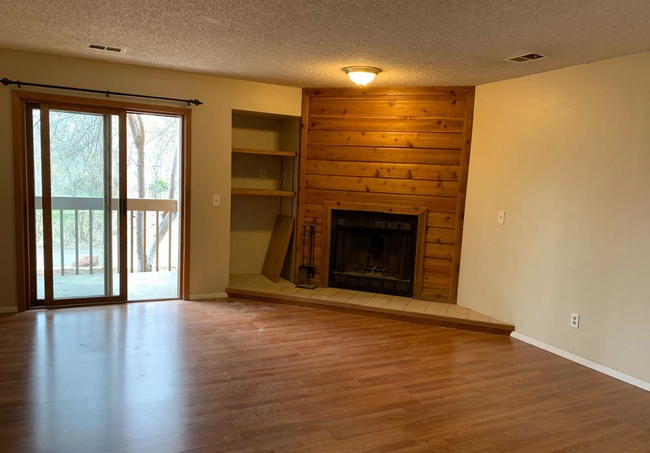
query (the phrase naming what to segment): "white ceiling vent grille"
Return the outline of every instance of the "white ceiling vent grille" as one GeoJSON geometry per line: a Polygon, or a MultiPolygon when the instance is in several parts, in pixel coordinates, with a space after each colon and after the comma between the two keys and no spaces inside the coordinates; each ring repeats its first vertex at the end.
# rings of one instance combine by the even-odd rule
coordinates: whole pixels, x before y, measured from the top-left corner
{"type": "Polygon", "coordinates": [[[92,44],[91,43],[88,47],[92,49],[120,53],[124,51],[122,48],[107,46],[92,44]]]}
{"type": "Polygon", "coordinates": [[[518,63],[522,63],[546,58],[548,57],[542,55],[533,53],[523,55],[507,59],[507,61],[509,61],[518,63]]]}

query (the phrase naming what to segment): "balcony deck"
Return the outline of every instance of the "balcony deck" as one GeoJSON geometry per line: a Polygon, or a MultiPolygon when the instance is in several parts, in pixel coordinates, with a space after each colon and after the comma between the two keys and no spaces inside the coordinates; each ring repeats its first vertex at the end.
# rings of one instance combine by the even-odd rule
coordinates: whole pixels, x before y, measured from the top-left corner
{"type": "MultiPolygon", "coordinates": [[[[128,301],[159,299],[178,299],[178,274],[177,270],[167,271],[136,273],[128,273],[128,301]]],[[[66,298],[89,297],[101,295],[103,291],[104,275],[100,274],[54,276],[54,284],[55,298],[66,298]]],[[[44,288],[44,276],[39,276],[38,281],[38,288],[39,294],[43,294],[44,288]]],[[[118,291],[118,281],[117,274],[115,274],[114,283],[114,293],[118,291]]]]}

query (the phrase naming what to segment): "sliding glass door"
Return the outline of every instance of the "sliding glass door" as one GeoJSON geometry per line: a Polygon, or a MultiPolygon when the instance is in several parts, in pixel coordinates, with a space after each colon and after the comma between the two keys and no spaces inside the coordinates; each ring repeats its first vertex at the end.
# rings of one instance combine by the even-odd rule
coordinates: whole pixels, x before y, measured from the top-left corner
{"type": "Polygon", "coordinates": [[[126,113],[102,109],[80,108],[43,104],[29,104],[27,110],[28,177],[30,188],[32,226],[30,246],[31,272],[37,283],[32,290],[32,305],[66,305],[91,302],[126,301],[126,192],[124,163],[126,151],[126,113]]]}
{"type": "Polygon", "coordinates": [[[127,113],[127,160],[128,274],[128,300],[171,299],[179,297],[180,203],[180,195],[182,184],[180,168],[180,158],[182,143],[182,121],[180,116],[127,113]]]}

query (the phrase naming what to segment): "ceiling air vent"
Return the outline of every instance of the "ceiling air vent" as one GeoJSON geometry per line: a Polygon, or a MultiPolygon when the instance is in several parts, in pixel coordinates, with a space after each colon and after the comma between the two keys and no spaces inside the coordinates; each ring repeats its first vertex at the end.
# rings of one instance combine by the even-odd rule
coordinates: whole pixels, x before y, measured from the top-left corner
{"type": "Polygon", "coordinates": [[[523,55],[507,59],[507,61],[515,62],[518,63],[522,63],[530,61],[542,59],[543,59],[548,57],[542,55],[533,53],[523,55]]]}
{"type": "Polygon", "coordinates": [[[106,51],[114,52],[118,53],[123,52],[122,48],[107,46],[92,44],[91,43],[88,47],[92,49],[106,51]]]}

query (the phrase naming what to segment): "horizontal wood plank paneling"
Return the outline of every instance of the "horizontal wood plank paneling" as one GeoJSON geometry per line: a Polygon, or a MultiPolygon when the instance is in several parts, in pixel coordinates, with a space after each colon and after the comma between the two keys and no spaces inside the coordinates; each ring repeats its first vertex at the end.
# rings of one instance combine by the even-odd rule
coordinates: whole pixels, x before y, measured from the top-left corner
{"type": "Polygon", "coordinates": [[[463,129],[463,119],[459,118],[440,118],[418,117],[353,117],[343,116],[339,117],[331,116],[314,116],[310,118],[309,129],[316,129],[349,131],[351,130],[362,131],[401,132],[437,132],[462,133],[463,129]]]}
{"type": "Polygon", "coordinates": [[[453,253],[454,249],[453,245],[447,244],[426,243],[426,249],[425,256],[428,257],[436,258],[453,259],[453,253]]]}
{"type": "Polygon", "coordinates": [[[309,145],[307,151],[307,160],[313,160],[358,161],[362,162],[395,163],[425,164],[438,165],[449,165],[456,166],[460,165],[461,157],[461,150],[431,149],[403,148],[366,147],[328,146],[321,146],[309,145]]]}
{"type": "Polygon", "coordinates": [[[458,186],[457,182],[426,181],[414,180],[380,179],[382,178],[364,178],[340,176],[330,176],[312,175],[307,178],[306,189],[313,189],[336,190],[361,192],[394,194],[403,194],[423,196],[455,197],[457,194],[458,186]]]}
{"type": "Polygon", "coordinates": [[[313,217],[322,218],[323,214],[323,207],[322,203],[318,203],[320,204],[306,204],[305,207],[305,216],[308,217],[313,217]]]}
{"type": "Polygon", "coordinates": [[[451,213],[455,212],[456,206],[456,199],[452,198],[434,197],[430,196],[424,197],[405,195],[382,194],[363,192],[364,193],[334,190],[314,190],[306,189],[306,202],[311,204],[322,203],[326,201],[359,202],[374,205],[411,206],[417,206],[424,207],[431,211],[447,213],[451,213]]]}
{"type": "Polygon", "coordinates": [[[375,98],[384,99],[388,97],[401,96],[410,98],[438,96],[462,99],[468,94],[474,92],[474,86],[452,86],[418,87],[386,87],[365,86],[361,87],[345,87],[323,88],[306,88],[302,91],[311,98],[356,98],[360,100],[371,98],[375,98]]]}
{"type": "Polygon", "coordinates": [[[364,100],[340,98],[315,98],[310,101],[309,115],[333,115],[337,116],[346,115],[353,116],[357,115],[368,116],[402,116],[439,117],[449,117],[464,118],[466,104],[464,100],[453,96],[439,96],[428,99],[415,97],[411,98],[398,97],[383,99],[372,98],[364,100]]]}
{"type": "Polygon", "coordinates": [[[430,227],[440,228],[455,229],[455,216],[453,213],[439,212],[428,212],[428,221],[427,225],[430,227]]]}
{"type": "Polygon", "coordinates": [[[394,164],[367,162],[339,161],[317,160],[307,160],[307,174],[320,175],[371,177],[395,179],[433,180],[442,181],[456,181],[459,179],[460,167],[454,166],[419,164],[394,164]]]}
{"type": "Polygon", "coordinates": [[[428,243],[447,244],[455,244],[455,234],[453,230],[432,228],[427,228],[426,240],[428,243]]]}
{"type": "Polygon", "coordinates": [[[423,291],[420,295],[420,299],[430,301],[446,302],[450,296],[450,289],[446,288],[435,288],[423,286],[423,291]]]}
{"type": "MultiPolygon", "coordinates": [[[[424,242],[425,259],[420,262],[421,299],[455,303],[458,273],[464,202],[471,130],[474,87],[409,87],[403,88],[363,87],[359,88],[320,88],[304,89],[308,101],[303,112],[299,198],[299,217],[304,225],[315,224],[317,230],[315,257],[317,284],[327,281],[327,263],[330,259],[321,257],[322,250],[329,250],[329,227],[325,222],[323,205],[330,202],[359,204],[359,209],[380,211],[390,207],[426,209],[426,238],[424,242]]],[[[300,261],[303,249],[301,243],[295,251],[300,261]]]]}
{"type": "Polygon", "coordinates": [[[425,266],[425,274],[430,274],[451,275],[452,267],[452,261],[448,259],[425,257],[424,268],[425,266]]]}
{"type": "Polygon", "coordinates": [[[423,288],[448,288],[450,285],[451,275],[447,276],[435,274],[429,274],[425,273],[424,277],[423,288]]]}
{"type": "Polygon", "coordinates": [[[317,145],[356,146],[385,147],[426,148],[447,149],[461,149],[463,144],[463,136],[459,134],[412,132],[380,132],[348,131],[310,130],[308,138],[310,144],[317,145]]]}
{"type": "MultiPolygon", "coordinates": [[[[304,221],[304,225],[308,226],[307,227],[307,231],[309,231],[309,227],[313,224],[315,227],[315,231],[318,233],[322,233],[323,227],[323,219],[321,218],[313,218],[305,217],[304,221]]],[[[303,230],[298,233],[303,234],[303,230]]]]}

